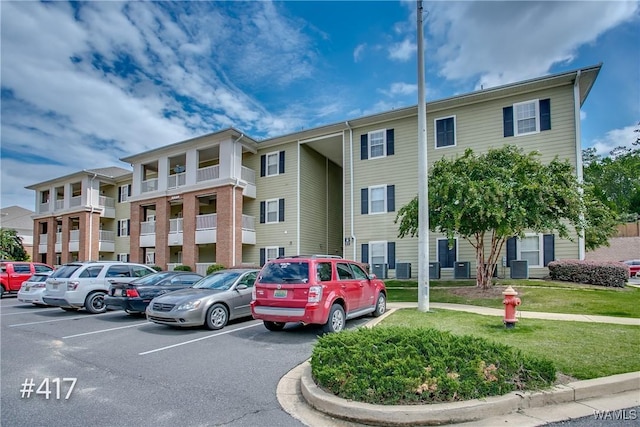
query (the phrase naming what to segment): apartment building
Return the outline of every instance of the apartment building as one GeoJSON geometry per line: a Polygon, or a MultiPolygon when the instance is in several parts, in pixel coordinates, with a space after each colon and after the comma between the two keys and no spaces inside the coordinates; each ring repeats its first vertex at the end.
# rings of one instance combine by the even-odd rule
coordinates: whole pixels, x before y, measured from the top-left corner
{"type": "MultiPolygon", "coordinates": [[[[118,214],[112,218],[84,206],[84,216],[91,214],[107,229],[127,235],[129,246],[108,252],[85,243],[83,251],[69,252],[65,257],[103,254],[169,268],[183,263],[202,273],[212,262],[226,265],[261,264],[277,256],[310,253],[339,255],[368,263],[383,277],[417,276],[418,238],[397,238],[396,212],[418,193],[418,166],[417,105],[258,141],[232,128],[123,158],[134,170],[111,182],[85,172],[81,185],[72,185],[67,177],[54,181],[68,186],[69,200],[84,189],[111,191],[118,214]],[[116,196],[129,184],[126,202],[116,196]]],[[[518,145],[526,152],[539,151],[543,162],[557,157],[569,160],[581,177],[580,109],[597,77],[601,64],[427,103],[427,152],[429,165],[443,157],[455,157],[470,148],[479,153],[508,144],[518,145]]],[[[504,252],[504,266],[498,266],[498,273],[507,274],[512,260],[527,260],[531,278],[547,274],[546,264],[553,259],[584,258],[584,243],[577,235],[572,242],[551,234],[528,234],[522,239],[510,239],[504,252]]],[[[459,237],[451,249],[444,236],[430,232],[429,245],[430,260],[441,263],[443,277],[452,277],[456,262],[469,261],[472,272],[475,267],[473,247],[459,237]]],[[[47,227],[58,227],[56,209],[36,213],[35,236],[53,236],[47,227]]],[[[54,182],[34,185],[39,203],[46,199],[44,193],[57,194],[54,182]]],[[[66,249],[65,228],[74,231],[72,219],[62,221],[62,244],[66,249]]],[[[57,252],[57,248],[47,246],[47,258],[57,252]]],[[[98,245],[98,236],[89,240],[98,245]]],[[[95,210],[102,199],[95,199],[95,210]]]]}

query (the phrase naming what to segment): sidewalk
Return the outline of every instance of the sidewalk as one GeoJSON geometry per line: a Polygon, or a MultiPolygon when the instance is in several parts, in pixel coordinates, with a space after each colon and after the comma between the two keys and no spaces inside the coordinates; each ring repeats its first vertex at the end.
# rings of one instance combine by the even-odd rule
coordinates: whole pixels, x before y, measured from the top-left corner
{"type": "MultiPolygon", "coordinates": [[[[412,426],[435,425],[484,426],[509,425],[523,427],[543,425],[547,423],[594,415],[595,411],[615,411],[640,406],[640,372],[636,372],[560,385],[541,392],[513,392],[506,395],[468,401],[428,405],[394,406],[373,405],[341,399],[318,388],[311,376],[311,365],[306,361],[292,370],[282,378],[277,387],[277,397],[285,411],[308,426],[339,427],[353,427],[365,425],[399,425],[412,426]]],[[[519,318],[527,318],[620,324],[640,326],[640,319],[518,311],[519,318]]],[[[503,310],[475,306],[440,303],[430,303],[430,309],[442,309],[463,311],[484,315],[503,316],[503,310]]],[[[373,326],[397,309],[418,307],[416,303],[388,303],[386,314],[369,322],[368,326],[373,326]]]]}

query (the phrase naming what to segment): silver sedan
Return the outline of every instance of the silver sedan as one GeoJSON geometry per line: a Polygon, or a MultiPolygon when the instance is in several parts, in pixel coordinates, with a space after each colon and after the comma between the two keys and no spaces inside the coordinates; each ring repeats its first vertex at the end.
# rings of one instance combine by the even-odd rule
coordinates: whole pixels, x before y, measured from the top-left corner
{"type": "Polygon", "coordinates": [[[250,304],[252,297],[252,291],[259,269],[230,269],[217,271],[196,282],[192,287],[164,294],[151,300],[146,310],[146,316],[148,320],[155,323],[176,326],[198,326],[203,325],[213,330],[222,329],[230,320],[251,316],[250,304]]]}

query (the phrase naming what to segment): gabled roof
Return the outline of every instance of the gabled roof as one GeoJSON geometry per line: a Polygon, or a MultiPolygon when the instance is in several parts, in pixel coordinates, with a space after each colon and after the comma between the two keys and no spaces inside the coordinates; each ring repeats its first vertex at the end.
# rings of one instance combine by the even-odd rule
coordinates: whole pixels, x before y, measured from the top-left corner
{"type": "Polygon", "coordinates": [[[0,209],[0,227],[10,229],[14,229],[20,233],[20,231],[27,232],[31,232],[33,227],[33,222],[30,216],[34,214],[34,212],[28,209],[23,208],[19,206],[12,206],[0,209]]]}
{"type": "Polygon", "coordinates": [[[90,177],[95,176],[100,178],[100,180],[114,183],[119,179],[128,175],[132,175],[132,171],[118,167],[107,167],[103,168],[86,169],[46,181],[41,182],[25,187],[26,189],[35,190],[43,186],[52,185],[59,183],[66,183],[73,179],[79,179],[88,176],[90,177]]]}

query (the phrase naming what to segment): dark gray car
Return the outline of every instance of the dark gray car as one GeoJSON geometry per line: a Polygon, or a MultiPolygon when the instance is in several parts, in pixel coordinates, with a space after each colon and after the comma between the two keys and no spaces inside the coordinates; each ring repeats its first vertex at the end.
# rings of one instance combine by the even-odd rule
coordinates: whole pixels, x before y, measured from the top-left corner
{"type": "Polygon", "coordinates": [[[259,269],[230,269],[217,271],[195,283],[193,287],[172,292],[159,296],[151,300],[146,310],[147,319],[155,323],[176,326],[196,326],[203,325],[213,330],[220,329],[233,319],[251,316],[250,303],[252,299],[252,291],[259,269]]]}

